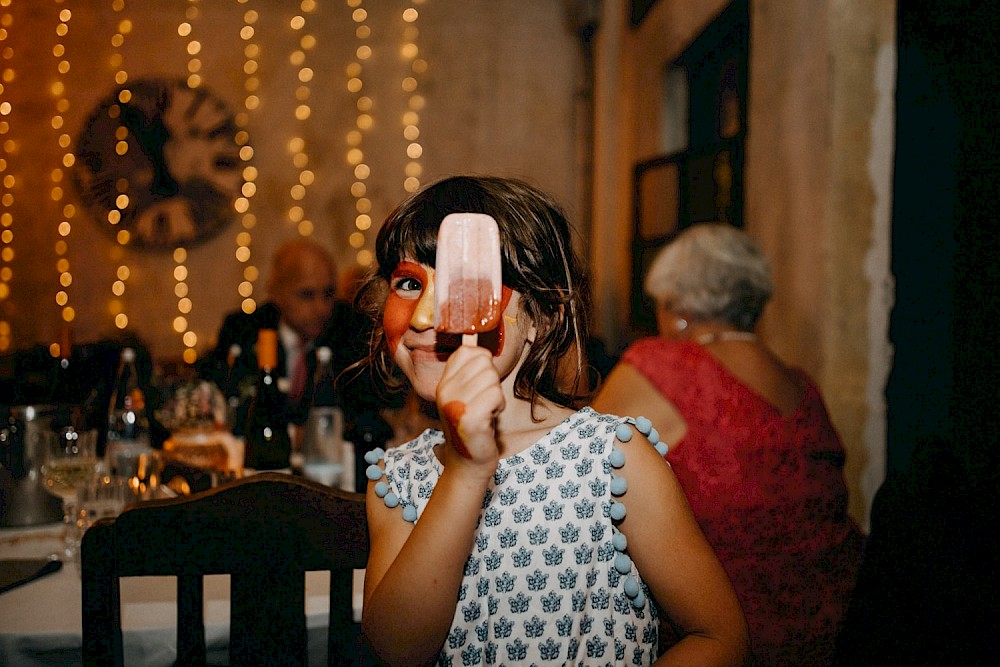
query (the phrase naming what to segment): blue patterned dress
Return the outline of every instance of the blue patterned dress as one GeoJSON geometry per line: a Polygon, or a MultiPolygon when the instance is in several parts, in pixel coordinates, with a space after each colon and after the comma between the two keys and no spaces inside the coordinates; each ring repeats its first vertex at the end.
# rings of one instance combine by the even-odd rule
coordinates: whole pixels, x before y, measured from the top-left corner
{"type": "MultiPolygon", "coordinates": [[[[616,526],[625,512],[625,481],[613,473],[625,460],[614,444],[631,436],[630,419],[604,415],[584,407],[523,452],[500,461],[493,482],[484,499],[473,550],[466,563],[454,619],[439,659],[440,665],[649,665],[657,655],[657,625],[655,605],[627,552],[627,542],[616,526]]],[[[399,506],[408,520],[418,522],[443,469],[432,448],[445,440],[441,431],[427,430],[414,440],[385,452],[385,476],[375,489],[390,507],[399,506]]],[[[380,477],[377,466],[370,467],[371,476],[380,477]]]]}

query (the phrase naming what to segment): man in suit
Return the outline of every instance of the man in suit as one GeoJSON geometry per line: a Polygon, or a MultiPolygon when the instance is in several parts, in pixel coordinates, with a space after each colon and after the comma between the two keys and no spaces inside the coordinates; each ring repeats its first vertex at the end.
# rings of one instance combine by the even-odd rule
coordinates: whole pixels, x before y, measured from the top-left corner
{"type": "MultiPolygon", "coordinates": [[[[271,272],[267,285],[269,301],[261,305],[253,313],[234,312],[227,315],[219,332],[215,349],[202,368],[202,375],[215,381],[228,395],[251,388],[258,374],[255,346],[259,330],[265,328],[277,329],[279,338],[277,371],[280,386],[288,396],[290,421],[300,424],[305,421],[310,404],[317,361],[316,350],[320,347],[330,347],[333,353],[333,369],[336,376],[365,355],[367,323],[349,304],[336,298],[337,273],[332,257],[320,244],[301,238],[284,243],[273,256],[271,272]],[[240,353],[232,362],[228,361],[232,345],[239,345],[240,353]]],[[[348,432],[357,422],[385,424],[379,415],[381,399],[366,369],[362,372],[350,371],[342,376],[337,387],[338,401],[343,411],[348,432]]],[[[238,418],[235,430],[239,433],[242,423],[238,418]]]]}

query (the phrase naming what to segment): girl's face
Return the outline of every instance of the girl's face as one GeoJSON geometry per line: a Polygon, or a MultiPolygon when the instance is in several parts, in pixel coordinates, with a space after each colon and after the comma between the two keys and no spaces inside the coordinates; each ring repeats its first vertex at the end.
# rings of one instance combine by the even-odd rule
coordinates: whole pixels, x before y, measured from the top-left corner
{"type": "MultiPolygon", "coordinates": [[[[396,363],[410,381],[418,395],[427,400],[434,400],[436,388],[449,354],[461,344],[461,334],[438,333],[434,328],[434,267],[405,259],[397,265],[390,278],[389,292],[383,312],[383,323],[388,349],[396,363]]],[[[526,314],[520,311],[518,293],[504,286],[502,303],[503,317],[497,331],[479,334],[479,345],[493,351],[495,364],[502,379],[510,374],[520,362],[526,345],[534,333],[526,314]]]]}

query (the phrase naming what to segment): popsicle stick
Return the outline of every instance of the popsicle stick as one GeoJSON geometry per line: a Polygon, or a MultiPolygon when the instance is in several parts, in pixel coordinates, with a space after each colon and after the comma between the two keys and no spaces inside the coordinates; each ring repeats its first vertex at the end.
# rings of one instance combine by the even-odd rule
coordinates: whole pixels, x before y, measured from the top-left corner
{"type": "Polygon", "coordinates": [[[474,333],[468,334],[462,334],[462,346],[477,346],[478,342],[478,334],[474,333]]]}

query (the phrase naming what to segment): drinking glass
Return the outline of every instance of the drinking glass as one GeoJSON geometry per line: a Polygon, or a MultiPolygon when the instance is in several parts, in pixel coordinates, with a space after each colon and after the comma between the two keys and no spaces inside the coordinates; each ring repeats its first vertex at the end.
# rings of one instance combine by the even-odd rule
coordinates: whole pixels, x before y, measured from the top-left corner
{"type": "Polygon", "coordinates": [[[43,483],[48,490],[62,498],[64,531],[63,538],[64,543],[62,557],[66,559],[74,559],[78,547],[79,537],[75,525],[76,520],[78,496],[81,488],[92,482],[100,472],[101,465],[96,453],[97,430],[78,431],[72,427],[67,427],[58,432],[46,432],[44,436],[47,441],[46,459],[41,468],[43,483]]]}
{"type": "Polygon", "coordinates": [[[105,464],[110,475],[125,478],[132,488],[133,493],[143,500],[155,497],[162,473],[163,463],[160,452],[145,443],[117,441],[108,443],[105,455],[105,464]]]}

